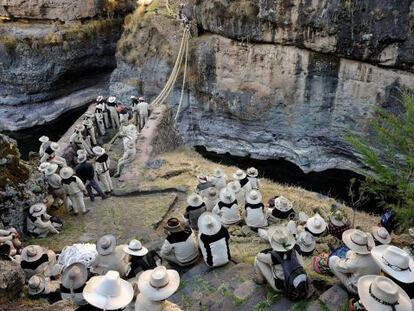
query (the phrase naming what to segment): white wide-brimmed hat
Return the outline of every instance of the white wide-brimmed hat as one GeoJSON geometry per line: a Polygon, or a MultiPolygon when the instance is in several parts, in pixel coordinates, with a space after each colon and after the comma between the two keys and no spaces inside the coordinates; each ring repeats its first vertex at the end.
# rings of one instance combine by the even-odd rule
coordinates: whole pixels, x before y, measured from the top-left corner
{"type": "Polygon", "coordinates": [[[294,247],[296,243],[295,239],[291,233],[289,231],[287,227],[283,226],[277,226],[275,227],[271,227],[268,231],[269,241],[273,250],[280,252],[286,252],[290,250],[294,247]]]}
{"type": "Polygon", "coordinates": [[[347,220],[344,214],[341,210],[335,210],[330,216],[330,222],[334,225],[338,227],[341,227],[347,224],[347,220]]]}
{"type": "Polygon", "coordinates": [[[110,103],[112,103],[116,102],[116,97],[112,96],[111,95],[108,99],[109,104],[110,103]]]}
{"type": "Polygon", "coordinates": [[[180,277],[177,271],[169,269],[163,266],[159,266],[152,270],[148,270],[143,272],[140,276],[138,280],[138,287],[141,293],[147,298],[152,301],[161,301],[166,299],[172,295],[176,292],[179,286],[180,282],[180,277]]]}
{"type": "Polygon", "coordinates": [[[78,154],[77,161],[78,163],[82,163],[86,161],[87,161],[87,155],[85,154],[80,154],[79,156],[78,154]]]}
{"type": "Polygon", "coordinates": [[[308,218],[309,220],[309,217],[305,212],[301,211],[300,213],[299,211],[299,215],[298,218],[300,223],[304,223],[307,222],[308,218]]]}
{"type": "Polygon", "coordinates": [[[104,97],[102,96],[98,96],[96,100],[98,102],[102,102],[104,99],[104,97]]]}
{"type": "Polygon", "coordinates": [[[39,139],[40,142],[45,143],[49,141],[49,137],[45,136],[41,136],[39,139]]]}
{"type": "Polygon", "coordinates": [[[76,153],[77,153],[77,156],[79,156],[83,154],[83,155],[87,155],[87,153],[85,149],[78,149],[76,153]]]}
{"type": "Polygon", "coordinates": [[[88,111],[85,112],[84,117],[85,118],[93,118],[94,116],[93,112],[92,112],[88,110],[88,111]]]}
{"type": "Polygon", "coordinates": [[[359,278],[358,283],[358,292],[362,305],[369,311],[408,311],[412,311],[412,303],[407,293],[391,280],[388,278],[383,276],[367,275],[359,278]]]}
{"type": "Polygon", "coordinates": [[[301,231],[297,239],[297,243],[302,251],[306,253],[312,252],[315,249],[316,243],[315,239],[312,234],[306,231],[301,231]]]}
{"type": "Polygon", "coordinates": [[[256,190],[252,190],[247,194],[246,198],[246,202],[250,204],[258,204],[262,202],[262,196],[260,192],[256,190]]]}
{"type": "Polygon", "coordinates": [[[131,100],[136,99],[138,99],[137,96],[131,95],[130,98],[131,100]]]}
{"type": "Polygon", "coordinates": [[[105,149],[100,146],[96,146],[92,148],[93,153],[99,156],[104,154],[105,153],[105,149]]]}
{"type": "Polygon", "coordinates": [[[207,192],[207,197],[210,199],[214,199],[218,198],[219,192],[218,194],[218,190],[214,187],[210,187],[207,192]]]}
{"type": "Polygon", "coordinates": [[[213,176],[217,178],[220,178],[225,176],[224,172],[219,168],[215,168],[213,171],[213,176]]]}
{"type": "Polygon", "coordinates": [[[220,201],[224,203],[229,204],[235,201],[236,199],[236,197],[235,192],[228,187],[224,187],[226,188],[221,189],[220,194],[220,201]]]}
{"type": "Polygon", "coordinates": [[[187,199],[187,201],[188,205],[193,207],[197,207],[201,205],[202,205],[203,201],[201,196],[195,193],[192,193],[187,199]]]}
{"type": "Polygon", "coordinates": [[[123,250],[126,253],[133,256],[143,256],[147,254],[148,253],[148,249],[147,248],[143,246],[141,242],[135,239],[134,239],[130,241],[128,245],[124,246],[123,250]]]}
{"type": "Polygon", "coordinates": [[[55,151],[55,152],[59,150],[59,144],[55,142],[53,142],[50,144],[50,148],[54,151],[55,151]]]}
{"type": "Polygon", "coordinates": [[[252,177],[254,178],[258,176],[258,170],[256,168],[252,167],[250,168],[248,168],[247,171],[247,175],[248,177],[252,177]]]}
{"type": "Polygon", "coordinates": [[[241,180],[247,177],[247,175],[243,170],[239,169],[233,174],[233,178],[237,180],[241,180]]]}
{"type": "Polygon", "coordinates": [[[228,188],[236,194],[241,191],[241,186],[240,182],[236,180],[236,181],[229,182],[227,186],[228,188]]]}
{"type": "Polygon", "coordinates": [[[88,272],[87,268],[84,264],[77,262],[68,266],[63,270],[62,275],[61,282],[64,287],[68,289],[74,290],[79,288],[83,286],[86,282],[88,278],[88,272]]]}
{"type": "Polygon", "coordinates": [[[47,208],[45,204],[41,203],[37,203],[33,205],[32,205],[29,210],[29,214],[35,217],[36,217],[40,216],[46,212],[47,208]]]}
{"type": "Polygon", "coordinates": [[[293,207],[293,203],[286,198],[282,196],[280,196],[275,199],[274,204],[275,208],[280,211],[285,212],[286,212],[290,211],[293,207]]]}
{"type": "Polygon", "coordinates": [[[45,289],[46,285],[46,281],[43,275],[34,275],[29,279],[28,284],[28,291],[29,295],[36,295],[42,293],[45,289]]]}
{"type": "Polygon", "coordinates": [[[371,234],[362,231],[357,229],[350,229],[345,231],[344,231],[342,235],[342,239],[346,246],[351,250],[359,254],[370,254],[371,250],[374,248],[375,244],[374,240],[371,234]]]}
{"type": "Polygon", "coordinates": [[[51,164],[48,162],[44,162],[40,164],[38,168],[39,171],[44,173],[46,170],[46,168],[51,164]]]}
{"type": "Polygon", "coordinates": [[[397,247],[389,245],[380,245],[373,248],[371,252],[372,256],[384,272],[386,273],[395,279],[403,283],[414,283],[414,260],[410,256],[410,255],[403,250],[397,247]]]}
{"type": "Polygon", "coordinates": [[[99,239],[97,243],[97,250],[98,254],[103,255],[103,256],[111,254],[115,249],[116,247],[116,240],[115,236],[108,234],[109,235],[105,235],[100,238],[99,239]]]}
{"type": "Polygon", "coordinates": [[[205,212],[199,217],[198,222],[198,226],[200,233],[208,235],[213,235],[219,232],[222,226],[220,219],[216,214],[209,212],[205,212]]]}
{"type": "Polygon", "coordinates": [[[44,174],[47,176],[49,176],[53,174],[57,171],[58,167],[58,165],[54,163],[49,164],[46,168],[45,167],[44,174]]]}
{"type": "Polygon", "coordinates": [[[82,124],[79,124],[75,125],[75,130],[79,132],[83,132],[85,130],[85,126],[82,124]]]}
{"type": "Polygon", "coordinates": [[[109,271],[103,276],[96,276],[91,278],[87,283],[83,291],[84,299],[92,306],[105,310],[114,310],[123,308],[129,304],[132,300],[134,295],[134,291],[132,285],[127,281],[121,279],[118,271],[109,271]]]}
{"type": "Polygon", "coordinates": [[[140,101],[144,101],[146,99],[142,96],[140,97],[139,98],[140,101]]]}
{"type": "MultiPolygon", "coordinates": [[[[102,103],[98,103],[97,105],[96,103],[96,109],[97,109],[102,110],[103,110],[103,104],[102,103]]],[[[95,114],[96,112],[96,111],[95,109],[95,114]]]]}
{"type": "Polygon", "coordinates": [[[60,175],[63,179],[67,179],[73,176],[74,172],[72,168],[70,167],[65,167],[61,169],[59,173],[60,175]]]}
{"type": "Polygon", "coordinates": [[[386,245],[391,243],[392,238],[391,237],[391,236],[385,227],[373,226],[372,229],[372,234],[375,240],[376,240],[382,244],[386,245]]]}
{"type": "Polygon", "coordinates": [[[23,261],[32,262],[36,261],[41,258],[45,251],[41,246],[37,245],[29,245],[22,250],[21,256],[21,260],[23,261]]]}
{"type": "Polygon", "coordinates": [[[82,123],[84,126],[89,128],[89,127],[93,126],[93,123],[91,119],[85,119],[82,123]]]}
{"type": "Polygon", "coordinates": [[[311,233],[315,234],[319,234],[323,233],[326,229],[327,226],[325,220],[317,213],[312,217],[310,217],[307,221],[305,226],[311,233]]]}

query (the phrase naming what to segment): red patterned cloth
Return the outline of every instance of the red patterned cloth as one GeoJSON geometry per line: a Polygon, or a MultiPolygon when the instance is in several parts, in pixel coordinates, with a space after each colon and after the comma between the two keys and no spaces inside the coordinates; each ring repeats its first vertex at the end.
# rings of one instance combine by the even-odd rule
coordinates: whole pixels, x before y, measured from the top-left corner
{"type": "Polygon", "coordinates": [[[329,222],[328,227],[328,232],[333,236],[341,240],[342,238],[342,233],[350,228],[348,224],[341,226],[337,226],[335,225],[331,222],[329,222]]]}

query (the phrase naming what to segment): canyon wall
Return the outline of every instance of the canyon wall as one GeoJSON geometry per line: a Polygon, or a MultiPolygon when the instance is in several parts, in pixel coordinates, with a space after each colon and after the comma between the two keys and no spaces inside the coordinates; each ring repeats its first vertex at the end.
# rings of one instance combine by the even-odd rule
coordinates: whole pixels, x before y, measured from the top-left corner
{"type": "MultiPolygon", "coordinates": [[[[178,127],[186,143],[203,146],[212,151],[262,159],[284,158],[298,165],[304,172],[325,170],[330,168],[353,169],[360,166],[357,156],[342,139],[346,132],[368,134],[367,120],[371,117],[374,105],[395,111],[399,109],[398,97],[400,89],[411,89],[414,84],[414,66],[413,1],[387,1],[293,0],[271,1],[265,0],[211,1],[193,0],[187,5],[192,17],[192,38],[190,42],[190,56],[189,77],[178,127]]],[[[142,17],[137,14],[128,20],[118,46],[117,67],[111,78],[111,91],[127,101],[130,94],[143,94],[151,99],[159,93],[173,67],[183,27],[177,20],[165,13],[165,8],[161,5],[155,10],[151,6],[142,17]]],[[[168,102],[176,110],[182,82],[178,81],[168,102]]],[[[176,8],[177,2],[173,2],[172,7],[176,8]]]]}

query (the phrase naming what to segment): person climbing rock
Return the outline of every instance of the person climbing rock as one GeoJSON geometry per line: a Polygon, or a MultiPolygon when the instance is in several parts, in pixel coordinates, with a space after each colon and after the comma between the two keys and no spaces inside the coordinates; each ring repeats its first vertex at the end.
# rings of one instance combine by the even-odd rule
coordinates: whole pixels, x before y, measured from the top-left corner
{"type": "Polygon", "coordinates": [[[77,157],[78,163],[75,169],[76,175],[81,179],[84,184],[89,197],[91,201],[94,201],[94,196],[93,189],[100,195],[103,200],[107,199],[107,197],[97,182],[95,178],[95,170],[93,165],[87,161],[87,155],[82,154],[77,157]]]}
{"type": "Polygon", "coordinates": [[[124,167],[128,164],[133,162],[135,158],[136,154],[136,147],[134,142],[129,140],[126,146],[127,147],[124,151],[122,158],[118,161],[117,168],[117,170],[114,176],[115,177],[119,177],[124,167]]]}
{"type": "Polygon", "coordinates": [[[85,214],[89,212],[89,209],[86,208],[84,201],[84,192],[86,195],[86,189],[84,184],[80,178],[76,176],[74,176],[74,172],[72,168],[68,167],[64,167],[64,168],[60,170],[60,174],[62,181],[63,188],[71,200],[73,209],[75,215],[78,215],[80,210],[85,214]]]}
{"type": "Polygon", "coordinates": [[[109,112],[110,117],[112,126],[113,129],[117,129],[120,127],[120,123],[118,114],[117,107],[118,106],[116,97],[112,96],[111,95],[108,99],[107,105],[109,112]]]}
{"type": "Polygon", "coordinates": [[[105,151],[105,149],[99,146],[95,146],[92,151],[94,152],[96,156],[95,161],[95,171],[97,175],[97,177],[102,187],[103,191],[107,194],[111,193],[113,191],[113,187],[112,180],[111,180],[109,168],[110,168],[110,159],[108,155],[105,151]]]}

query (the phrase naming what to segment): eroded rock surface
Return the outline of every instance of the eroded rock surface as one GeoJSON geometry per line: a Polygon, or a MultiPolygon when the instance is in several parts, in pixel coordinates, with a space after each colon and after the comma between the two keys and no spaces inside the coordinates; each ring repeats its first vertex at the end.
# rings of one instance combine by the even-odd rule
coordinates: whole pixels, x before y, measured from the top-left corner
{"type": "Polygon", "coordinates": [[[25,275],[23,270],[18,263],[4,260],[0,260],[0,299],[13,299],[17,297],[23,288],[25,281],[25,275]]]}

